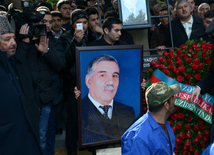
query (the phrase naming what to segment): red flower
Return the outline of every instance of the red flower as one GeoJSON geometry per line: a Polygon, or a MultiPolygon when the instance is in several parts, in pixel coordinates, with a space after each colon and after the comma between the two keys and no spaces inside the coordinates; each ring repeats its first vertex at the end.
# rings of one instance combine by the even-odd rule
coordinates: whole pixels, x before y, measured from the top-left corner
{"type": "Polygon", "coordinates": [[[195,151],[194,150],[194,147],[190,147],[189,150],[191,152],[195,151]]]}
{"type": "Polygon", "coordinates": [[[208,48],[206,46],[204,49],[203,47],[203,52],[207,52],[208,50],[208,48]]]}
{"type": "Polygon", "coordinates": [[[191,133],[189,132],[186,133],[186,138],[189,139],[191,138],[191,133]]]}
{"type": "Polygon", "coordinates": [[[209,141],[208,137],[203,137],[203,141],[207,142],[208,141],[209,141]]]}
{"type": "Polygon", "coordinates": [[[173,64],[172,64],[167,67],[171,70],[173,70],[175,68],[173,64]]]}
{"type": "Polygon", "coordinates": [[[178,146],[180,145],[176,144],[175,145],[175,149],[178,149],[178,146]]]}
{"type": "Polygon", "coordinates": [[[197,58],[197,53],[193,53],[192,56],[193,58],[197,58]]]}
{"type": "Polygon", "coordinates": [[[183,155],[187,155],[186,149],[187,151],[188,148],[189,147],[184,144],[183,149],[184,150],[182,154],[183,155]],[[185,152],[184,153],[184,151],[185,151],[185,152]]]}
{"type": "MultiPolygon", "coordinates": [[[[179,110],[181,108],[177,106],[174,107],[175,110],[179,110]]],[[[174,113],[174,115],[175,115],[175,114],[174,113]]],[[[176,115],[177,117],[177,114],[176,115]]]]}
{"type": "Polygon", "coordinates": [[[197,145],[198,143],[199,145],[199,139],[197,138],[195,138],[193,143],[197,145]]]}
{"type": "Polygon", "coordinates": [[[186,121],[190,123],[192,118],[191,116],[188,116],[186,120],[188,120],[186,121]]]}
{"type": "Polygon", "coordinates": [[[179,73],[184,73],[185,71],[185,67],[180,67],[177,69],[181,72],[179,73]]]}
{"type": "Polygon", "coordinates": [[[197,45],[197,43],[191,43],[192,48],[195,48],[197,45]]]}
{"type": "Polygon", "coordinates": [[[169,71],[166,67],[164,70],[164,74],[167,74],[165,75],[169,74],[169,71]]]}
{"type": "Polygon", "coordinates": [[[177,138],[175,140],[176,143],[181,144],[182,144],[182,143],[181,139],[177,138]]]}
{"type": "Polygon", "coordinates": [[[206,148],[206,144],[204,143],[205,142],[201,143],[201,146],[202,148],[206,148]]]}
{"type": "Polygon", "coordinates": [[[211,53],[209,53],[209,58],[211,58],[211,53]]]}
{"type": "Polygon", "coordinates": [[[166,51],[164,51],[163,54],[164,56],[168,56],[168,52],[166,51]]]}
{"type": "Polygon", "coordinates": [[[167,60],[167,63],[171,64],[172,62],[173,64],[173,60],[171,58],[167,60]]]}
{"type": "Polygon", "coordinates": [[[152,68],[148,67],[147,70],[148,72],[152,72],[152,68]]]}
{"type": "Polygon", "coordinates": [[[195,46],[195,51],[199,52],[200,51],[200,47],[198,45],[196,48],[195,46]]]}
{"type": "Polygon", "coordinates": [[[185,130],[189,131],[190,129],[190,125],[188,124],[186,124],[184,128],[185,130]]]}
{"type": "Polygon", "coordinates": [[[204,136],[207,137],[211,136],[210,135],[209,131],[207,130],[204,131],[204,136]]]}
{"type": "Polygon", "coordinates": [[[196,59],[192,62],[195,64],[199,65],[200,63],[200,59],[196,59]]]}
{"type": "Polygon", "coordinates": [[[154,66],[154,68],[158,69],[160,66],[157,62],[154,66]]]}
{"type": "Polygon", "coordinates": [[[192,111],[188,111],[188,112],[191,116],[193,113],[192,111]]]}
{"type": "Polygon", "coordinates": [[[174,127],[172,127],[173,132],[177,131],[176,130],[176,128],[174,127]]]}
{"type": "Polygon", "coordinates": [[[197,120],[200,124],[203,120],[199,117],[198,116],[197,120]]]}
{"type": "Polygon", "coordinates": [[[193,70],[196,70],[197,69],[199,65],[193,64],[191,66],[193,70]]]}
{"type": "Polygon", "coordinates": [[[187,59],[187,54],[182,54],[182,59],[187,59]]]}
{"type": "Polygon", "coordinates": [[[176,149],[174,149],[174,153],[177,154],[178,154],[178,150],[176,149]]]}
{"type": "Polygon", "coordinates": [[[170,50],[168,56],[172,58],[174,56],[173,52],[170,52],[170,50]]]}
{"type": "Polygon", "coordinates": [[[187,78],[188,81],[191,77],[191,74],[187,73],[186,75],[185,73],[185,77],[187,78]]]}
{"type": "Polygon", "coordinates": [[[170,54],[171,53],[174,53],[174,50],[173,49],[169,49],[170,54]]]}
{"type": "Polygon", "coordinates": [[[178,138],[183,140],[184,138],[185,140],[185,134],[183,133],[179,133],[178,136],[178,138]]]}
{"type": "Polygon", "coordinates": [[[180,60],[179,60],[175,63],[179,66],[182,66],[183,64],[184,63],[180,60]]]}
{"type": "Polygon", "coordinates": [[[160,64],[159,68],[162,69],[166,68],[165,67],[165,65],[164,64],[160,64]]]}
{"type": "Polygon", "coordinates": [[[187,58],[186,60],[188,64],[192,63],[192,58],[187,58]]]}
{"type": "Polygon", "coordinates": [[[179,70],[176,68],[174,68],[173,71],[176,75],[177,74],[179,73],[179,70]]]}
{"type": "Polygon", "coordinates": [[[199,74],[195,74],[195,76],[194,76],[196,80],[199,80],[197,81],[201,80],[201,75],[199,74]]]}
{"type": "Polygon", "coordinates": [[[186,49],[187,45],[185,44],[184,44],[180,46],[182,49],[186,49]]]}
{"type": "Polygon", "coordinates": [[[208,50],[212,49],[212,44],[207,43],[207,46],[208,50]]]}
{"type": "Polygon", "coordinates": [[[156,64],[156,63],[153,59],[150,64],[151,66],[152,64],[152,66],[156,64]]]}
{"type": "Polygon", "coordinates": [[[186,140],[185,143],[186,146],[190,146],[190,141],[188,140],[186,140]]]}
{"type": "Polygon", "coordinates": [[[194,125],[193,130],[193,131],[198,132],[199,129],[197,125],[194,125]]]}
{"type": "Polygon", "coordinates": [[[177,114],[173,114],[172,116],[171,114],[171,117],[173,121],[177,119],[178,115],[177,117],[177,114]]]}
{"type": "Polygon", "coordinates": [[[181,129],[182,125],[183,124],[177,124],[176,127],[177,129],[181,129]]]}
{"type": "Polygon", "coordinates": [[[203,138],[203,136],[201,132],[198,133],[198,138],[201,139],[203,138]]]}
{"type": "Polygon", "coordinates": [[[175,58],[176,61],[180,60],[180,56],[178,55],[176,55],[175,58]]]}
{"type": "Polygon", "coordinates": [[[188,81],[184,84],[191,85],[192,85],[190,81],[188,81]]]}
{"type": "Polygon", "coordinates": [[[175,52],[179,55],[183,54],[182,53],[182,50],[180,49],[175,52]]]}
{"type": "Polygon", "coordinates": [[[206,57],[207,54],[205,50],[204,52],[201,53],[202,57],[206,57]]]}
{"type": "Polygon", "coordinates": [[[202,48],[206,48],[206,43],[202,42],[201,45],[202,48]]]}
{"type": "Polygon", "coordinates": [[[172,122],[171,124],[171,121],[168,121],[168,123],[171,127],[172,122]]]}
{"type": "Polygon", "coordinates": [[[205,62],[206,64],[210,64],[211,61],[210,58],[205,58],[205,62]]]}
{"type": "Polygon", "coordinates": [[[195,150],[194,155],[200,155],[198,151],[196,151],[195,150]]]}
{"type": "Polygon", "coordinates": [[[183,113],[178,113],[178,118],[181,119],[185,116],[184,115],[183,113]]]}
{"type": "Polygon", "coordinates": [[[179,82],[182,82],[183,81],[183,77],[181,76],[179,76],[175,79],[179,82]]]}
{"type": "Polygon", "coordinates": [[[204,65],[203,64],[199,64],[198,69],[203,70],[204,65]]]}
{"type": "Polygon", "coordinates": [[[205,129],[205,127],[204,123],[201,123],[200,125],[200,129],[203,130],[205,129]]]}
{"type": "Polygon", "coordinates": [[[192,48],[188,48],[188,52],[191,53],[193,52],[192,48]]]}
{"type": "Polygon", "coordinates": [[[158,57],[158,60],[162,63],[164,63],[166,61],[164,57],[158,57]]]}

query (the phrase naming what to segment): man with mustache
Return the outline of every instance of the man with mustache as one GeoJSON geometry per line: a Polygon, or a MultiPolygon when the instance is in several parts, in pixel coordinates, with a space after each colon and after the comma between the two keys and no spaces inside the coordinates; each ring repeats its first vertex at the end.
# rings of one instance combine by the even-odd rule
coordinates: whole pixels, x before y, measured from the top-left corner
{"type": "MultiPolygon", "coordinates": [[[[173,18],[171,26],[172,26],[172,31],[173,41],[174,47],[180,47],[180,45],[185,44],[186,41],[190,39],[190,40],[192,39],[191,35],[193,30],[195,30],[203,27],[203,19],[200,17],[195,15],[191,15],[191,10],[189,2],[186,0],[178,0],[175,5],[176,11],[178,16],[173,18]]],[[[171,41],[170,32],[169,28],[168,28],[164,43],[162,44],[165,46],[160,46],[157,48],[162,50],[166,47],[172,47],[171,41]]]]}
{"type": "Polygon", "coordinates": [[[51,11],[52,17],[52,34],[57,38],[59,38],[61,35],[62,34],[66,31],[65,30],[62,26],[62,16],[61,12],[57,11],[51,11]]]}
{"type": "Polygon", "coordinates": [[[125,105],[113,100],[117,91],[119,83],[119,67],[117,61],[114,57],[107,55],[103,55],[93,60],[89,65],[87,70],[87,74],[85,80],[87,86],[90,92],[82,99],[82,128],[83,144],[110,140],[115,139],[119,139],[125,131],[132,123],[135,117],[134,111],[132,107],[125,105]]]}

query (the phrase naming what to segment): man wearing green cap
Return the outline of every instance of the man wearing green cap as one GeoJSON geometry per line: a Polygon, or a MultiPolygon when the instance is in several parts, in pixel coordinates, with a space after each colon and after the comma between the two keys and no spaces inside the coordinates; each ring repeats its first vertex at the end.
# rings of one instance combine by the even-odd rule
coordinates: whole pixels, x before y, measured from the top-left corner
{"type": "Polygon", "coordinates": [[[174,95],[180,92],[181,89],[179,85],[177,84],[170,86],[163,82],[159,82],[151,85],[146,91],[146,101],[148,109],[147,113],[137,120],[124,134],[121,139],[122,155],[146,155],[157,154],[172,155],[175,145],[175,137],[173,132],[167,121],[168,117],[174,112],[174,95]]]}

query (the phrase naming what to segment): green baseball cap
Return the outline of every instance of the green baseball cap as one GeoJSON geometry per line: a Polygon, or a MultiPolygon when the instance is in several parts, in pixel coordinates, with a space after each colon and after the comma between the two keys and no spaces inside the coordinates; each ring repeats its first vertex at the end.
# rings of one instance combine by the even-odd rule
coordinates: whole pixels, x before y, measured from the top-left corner
{"type": "Polygon", "coordinates": [[[180,85],[176,84],[169,86],[164,82],[153,83],[150,87],[148,87],[145,94],[146,100],[147,105],[156,106],[157,106],[163,103],[168,100],[168,99],[181,91],[180,85]]]}

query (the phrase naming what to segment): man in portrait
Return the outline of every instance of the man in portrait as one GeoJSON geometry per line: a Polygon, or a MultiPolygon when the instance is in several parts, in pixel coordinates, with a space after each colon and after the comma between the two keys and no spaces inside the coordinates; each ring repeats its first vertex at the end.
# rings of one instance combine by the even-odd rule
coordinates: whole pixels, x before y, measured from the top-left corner
{"type": "Polygon", "coordinates": [[[107,55],[103,55],[93,60],[89,65],[87,70],[87,74],[85,80],[87,86],[90,92],[82,99],[82,128],[83,144],[110,140],[115,139],[119,139],[125,131],[131,124],[135,118],[134,109],[131,107],[118,102],[114,100],[115,95],[117,91],[119,83],[119,67],[117,61],[114,57],[107,55]]]}
{"type": "Polygon", "coordinates": [[[146,5],[145,1],[139,0],[122,0],[121,3],[122,15],[123,19],[123,23],[125,22],[127,24],[139,24],[141,23],[142,24],[146,22],[147,22],[147,16],[146,7],[142,7],[145,6],[146,6],[146,5]],[[133,19],[134,17],[135,21],[131,21],[129,20],[133,19]],[[139,21],[140,23],[138,23],[139,21]]]}

